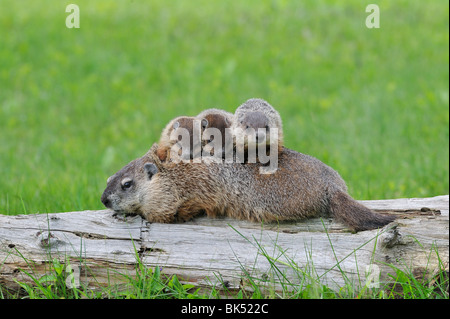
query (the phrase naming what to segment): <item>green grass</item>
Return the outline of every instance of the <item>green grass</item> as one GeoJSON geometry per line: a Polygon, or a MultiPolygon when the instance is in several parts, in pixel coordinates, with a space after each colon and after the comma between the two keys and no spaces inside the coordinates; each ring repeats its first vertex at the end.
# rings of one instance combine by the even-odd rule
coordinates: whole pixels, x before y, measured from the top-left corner
{"type": "Polygon", "coordinates": [[[160,131],[171,118],[182,114],[193,115],[208,107],[221,107],[233,112],[240,103],[251,97],[265,98],[278,109],[284,122],[285,143],[288,147],[314,156],[338,170],[347,182],[352,195],[358,199],[435,196],[449,193],[448,1],[441,0],[428,2],[403,0],[377,1],[381,11],[381,29],[366,29],[365,1],[267,1],[223,2],[202,0],[186,1],[77,1],[81,14],[81,29],[66,29],[66,2],[54,0],[0,1],[0,214],[70,211],[102,208],[100,197],[109,176],[133,159],[143,154],[159,137],[160,131]]]}

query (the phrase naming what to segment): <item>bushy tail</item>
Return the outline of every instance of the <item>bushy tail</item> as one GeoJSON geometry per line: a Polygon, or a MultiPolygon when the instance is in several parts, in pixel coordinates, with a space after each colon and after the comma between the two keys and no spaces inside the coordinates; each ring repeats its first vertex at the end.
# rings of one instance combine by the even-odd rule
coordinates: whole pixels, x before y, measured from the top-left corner
{"type": "Polygon", "coordinates": [[[342,222],[357,231],[373,229],[379,228],[393,221],[396,217],[392,216],[388,216],[377,214],[372,211],[368,208],[356,201],[346,193],[341,191],[338,191],[332,195],[330,199],[330,210],[332,214],[338,221],[342,222]]]}

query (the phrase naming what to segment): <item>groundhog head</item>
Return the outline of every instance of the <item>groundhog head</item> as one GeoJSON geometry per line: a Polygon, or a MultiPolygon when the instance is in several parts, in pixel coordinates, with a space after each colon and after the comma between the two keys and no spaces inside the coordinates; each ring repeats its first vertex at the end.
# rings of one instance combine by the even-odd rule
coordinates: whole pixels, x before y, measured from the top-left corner
{"type": "MultiPolygon", "coordinates": [[[[254,98],[248,100],[236,109],[233,122],[231,127],[233,135],[237,144],[245,143],[243,146],[246,150],[249,145],[261,145],[263,144],[270,145],[277,142],[280,147],[282,144],[282,124],[280,115],[268,102],[258,98],[254,98]]],[[[237,145],[236,148],[238,149],[243,147],[237,145]]]]}
{"type": "MultiPolygon", "coordinates": [[[[256,161],[256,154],[258,154],[258,158],[263,154],[267,154],[268,149],[267,147],[271,145],[271,138],[273,138],[273,143],[277,143],[277,128],[271,128],[269,119],[265,114],[259,111],[248,111],[241,114],[235,118],[235,122],[233,124],[232,130],[236,151],[236,156],[242,158],[248,154],[248,162],[252,162],[256,161]]],[[[276,144],[273,145],[277,148],[276,144]]]]}
{"type": "Polygon", "coordinates": [[[158,176],[161,171],[162,166],[156,154],[157,147],[156,143],[145,155],[132,161],[112,176],[107,179],[107,186],[101,197],[101,201],[106,207],[118,212],[145,215],[148,209],[146,206],[150,197],[158,197],[161,191],[158,182],[158,176]]]}
{"type": "MultiPolygon", "coordinates": [[[[237,131],[248,133],[248,141],[252,141],[257,144],[262,143],[269,144],[270,140],[269,139],[269,120],[265,114],[258,111],[252,112],[247,112],[237,121],[234,132],[238,134],[237,131]]],[[[248,143],[246,140],[246,145],[248,143]]]]}
{"type": "MultiPolygon", "coordinates": [[[[221,150],[220,154],[224,156],[226,148],[227,138],[226,140],[227,129],[229,129],[231,125],[231,121],[228,117],[221,113],[209,113],[204,116],[201,120],[202,140],[202,149],[208,154],[212,155],[216,154],[217,150],[221,150]]],[[[232,140],[229,142],[232,144],[232,140]]],[[[232,149],[233,145],[230,145],[232,149]]]]}
{"type": "Polygon", "coordinates": [[[158,144],[160,146],[157,152],[158,158],[162,161],[176,161],[181,160],[181,158],[189,160],[193,158],[194,154],[198,154],[201,150],[200,139],[201,141],[201,126],[204,123],[193,117],[181,116],[172,120],[167,124],[162,133],[158,144]],[[174,154],[170,152],[174,146],[176,146],[174,154]],[[196,138],[193,136],[197,134],[196,138]]]}

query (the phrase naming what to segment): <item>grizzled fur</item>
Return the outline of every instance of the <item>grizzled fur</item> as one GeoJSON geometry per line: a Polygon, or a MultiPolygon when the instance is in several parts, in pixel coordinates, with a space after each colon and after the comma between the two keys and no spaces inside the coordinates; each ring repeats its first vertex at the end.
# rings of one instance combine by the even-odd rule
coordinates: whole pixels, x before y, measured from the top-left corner
{"type": "MultiPolygon", "coordinates": [[[[231,128],[234,136],[237,136],[249,129],[253,129],[255,133],[254,141],[258,144],[258,141],[263,141],[265,140],[267,145],[275,141],[270,141],[270,137],[268,129],[276,128],[278,131],[277,141],[278,145],[278,151],[281,152],[283,145],[283,136],[282,121],[279,114],[267,101],[256,98],[248,100],[237,108],[234,115],[232,127],[231,128]]],[[[244,150],[247,150],[248,146],[247,140],[244,144],[244,150]]],[[[242,146],[237,146],[238,148],[242,146]]]]}
{"type": "Polygon", "coordinates": [[[336,218],[357,231],[380,227],[392,221],[392,218],[376,214],[357,202],[348,195],[345,183],[336,171],[313,157],[283,148],[279,156],[279,169],[272,175],[259,174],[260,163],[248,164],[232,163],[218,164],[161,162],[157,154],[159,147],[155,144],[144,156],[131,162],[110,178],[101,199],[105,206],[116,211],[140,214],[149,221],[166,223],[188,220],[201,213],[205,213],[209,216],[225,216],[254,221],[271,221],[294,220],[330,213],[336,218]]]}

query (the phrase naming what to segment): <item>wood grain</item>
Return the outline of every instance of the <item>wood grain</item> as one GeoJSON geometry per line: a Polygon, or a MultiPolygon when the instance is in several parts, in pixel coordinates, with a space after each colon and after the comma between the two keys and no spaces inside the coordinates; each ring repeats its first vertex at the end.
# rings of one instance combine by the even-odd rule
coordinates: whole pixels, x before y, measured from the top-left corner
{"type": "Polygon", "coordinates": [[[331,218],[302,220],[297,222],[262,224],[225,218],[215,219],[200,217],[190,222],[177,224],[151,224],[139,217],[118,215],[108,210],[10,216],[0,215],[0,284],[9,288],[17,287],[17,281],[32,282],[25,272],[31,272],[38,278],[50,271],[49,262],[55,258],[79,267],[81,284],[93,287],[116,284],[126,281],[123,274],[133,276],[137,258],[149,267],[160,267],[165,275],[176,274],[182,281],[192,283],[198,286],[224,286],[228,289],[246,288],[246,278],[250,277],[271,289],[281,290],[281,283],[295,287],[303,280],[310,280],[309,275],[332,287],[339,287],[349,282],[356,286],[364,286],[367,281],[366,272],[372,273],[379,270],[382,282],[395,272],[388,264],[404,269],[432,274],[440,262],[448,265],[449,253],[449,195],[428,198],[360,201],[373,210],[386,214],[395,214],[398,219],[383,229],[351,233],[341,224],[334,222],[331,218]],[[297,266],[301,271],[292,271],[297,266]]]}

